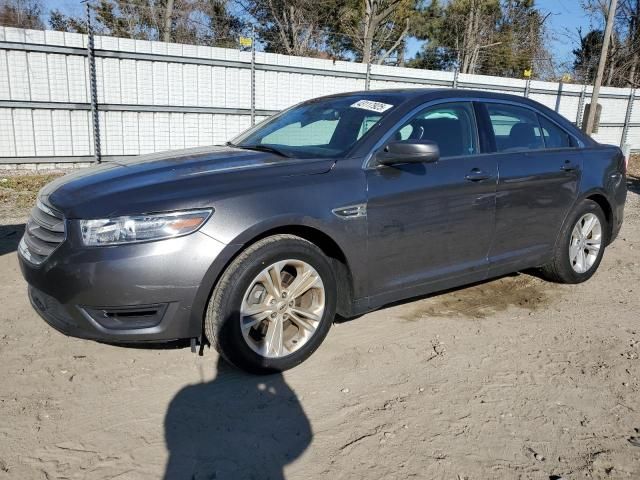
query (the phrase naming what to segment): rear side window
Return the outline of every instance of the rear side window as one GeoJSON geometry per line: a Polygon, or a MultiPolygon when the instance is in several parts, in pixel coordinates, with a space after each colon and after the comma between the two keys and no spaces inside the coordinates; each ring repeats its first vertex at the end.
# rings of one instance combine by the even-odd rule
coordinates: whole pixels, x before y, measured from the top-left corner
{"type": "Polygon", "coordinates": [[[495,104],[489,103],[486,104],[495,138],[497,152],[504,152],[543,149],[545,146],[540,125],[536,113],[528,109],[511,105],[495,104]]]}
{"type": "Polygon", "coordinates": [[[570,135],[560,127],[542,116],[539,116],[539,119],[546,148],[550,149],[559,148],[570,148],[574,145],[570,135]]]}
{"type": "Polygon", "coordinates": [[[456,102],[454,103],[441,104],[429,107],[419,113],[397,130],[392,138],[397,141],[408,140],[431,140],[438,144],[442,158],[466,155],[472,155],[478,153],[478,147],[474,112],[471,102],[456,102]]]}

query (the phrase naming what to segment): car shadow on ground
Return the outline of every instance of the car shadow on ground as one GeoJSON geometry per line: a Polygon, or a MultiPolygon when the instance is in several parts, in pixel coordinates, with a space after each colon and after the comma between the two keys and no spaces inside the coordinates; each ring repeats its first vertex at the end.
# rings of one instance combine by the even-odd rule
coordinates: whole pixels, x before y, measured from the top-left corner
{"type": "MultiPolygon", "coordinates": [[[[417,302],[427,299],[433,299],[446,296],[448,294],[470,289],[470,288],[489,284],[503,278],[512,278],[519,277],[522,275],[526,275],[534,277],[539,277],[539,273],[533,269],[521,272],[515,272],[485,279],[475,282],[458,286],[443,290],[440,290],[430,293],[400,300],[387,304],[375,309],[374,311],[381,311],[392,308],[417,302]]],[[[334,322],[339,324],[358,319],[367,314],[363,314],[346,318],[339,315],[336,315],[334,322]]]]}
{"type": "Polygon", "coordinates": [[[311,425],[296,394],[287,384],[281,374],[262,376],[250,375],[235,369],[219,358],[216,377],[212,381],[188,386],[179,391],[170,403],[164,422],[166,443],[169,453],[169,458],[164,476],[165,480],[196,479],[264,479],[277,480],[284,479],[284,467],[302,454],[310,444],[312,439],[311,425]]]}
{"type": "Polygon", "coordinates": [[[4,255],[16,251],[25,229],[25,224],[15,224],[13,225],[0,225],[0,255],[4,255]]]}

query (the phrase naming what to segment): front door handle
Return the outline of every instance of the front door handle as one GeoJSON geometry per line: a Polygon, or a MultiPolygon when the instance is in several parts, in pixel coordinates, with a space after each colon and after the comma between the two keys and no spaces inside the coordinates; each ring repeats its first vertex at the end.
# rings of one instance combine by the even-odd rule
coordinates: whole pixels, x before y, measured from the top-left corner
{"type": "Polygon", "coordinates": [[[488,179],[492,176],[491,175],[477,168],[473,168],[465,177],[465,179],[469,181],[476,182],[488,179]]]}
{"type": "Polygon", "coordinates": [[[578,167],[577,165],[572,163],[568,160],[565,160],[564,164],[561,166],[561,170],[566,171],[573,171],[578,169],[578,167]]]}

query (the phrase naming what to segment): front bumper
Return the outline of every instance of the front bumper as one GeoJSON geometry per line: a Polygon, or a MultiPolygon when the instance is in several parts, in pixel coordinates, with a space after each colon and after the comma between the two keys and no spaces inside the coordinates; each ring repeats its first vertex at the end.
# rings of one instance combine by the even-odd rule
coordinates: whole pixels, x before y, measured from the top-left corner
{"type": "Polygon", "coordinates": [[[33,265],[19,255],[21,270],[29,286],[29,297],[34,308],[51,326],[68,335],[108,342],[155,342],[200,336],[206,304],[216,278],[233,254],[233,249],[200,232],[183,237],[154,242],[106,247],[85,248],[73,243],[73,239],[66,241],[40,265],[33,265]]]}

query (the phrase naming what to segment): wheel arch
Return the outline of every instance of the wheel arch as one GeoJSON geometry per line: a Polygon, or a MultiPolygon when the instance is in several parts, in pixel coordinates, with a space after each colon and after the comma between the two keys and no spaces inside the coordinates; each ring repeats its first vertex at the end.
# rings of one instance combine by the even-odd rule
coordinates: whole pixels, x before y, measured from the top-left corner
{"type": "Polygon", "coordinates": [[[260,228],[256,226],[239,237],[232,243],[227,246],[228,250],[221,264],[214,263],[205,277],[200,287],[194,306],[191,319],[193,332],[198,328],[198,335],[203,329],[207,306],[212,294],[222,275],[229,266],[247,247],[264,238],[278,234],[288,234],[297,236],[311,242],[323,251],[333,265],[336,278],[338,296],[336,306],[337,313],[341,316],[347,317],[352,315],[352,304],[354,288],[354,282],[351,267],[343,249],[334,238],[315,225],[311,225],[303,223],[287,223],[277,224],[271,223],[260,228]]]}
{"type": "Polygon", "coordinates": [[[596,202],[602,209],[605,215],[605,219],[607,220],[607,244],[610,243],[611,237],[613,230],[613,211],[611,202],[603,191],[598,189],[592,189],[585,192],[579,196],[567,211],[560,227],[557,232],[556,239],[554,245],[554,250],[561,238],[561,233],[573,211],[579,203],[585,200],[590,200],[596,202]]]}
{"type": "Polygon", "coordinates": [[[598,190],[594,190],[587,193],[581,197],[581,200],[589,200],[593,201],[599,205],[605,214],[605,218],[607,222],[607,244],[610,243],[612,235],[614,225],[613,211],[613,207],[611,202],[604,193],[598,190]]]}
{"type": "Polygon", "coordinates": [[[282,234],[294,235],[304,239],[312,243],[322,250],[325,255],[330,259],[335,269],[338,296],[337,301],[337,313],[343,316],[349,316],[351,308],[351,303],[353,296],[353,278],[351,269],[348,259],[340,245],[328,234],[317,227],[303,224],[290,224],[273,227],[263,231],[253,237],[243,245],[243,250],[250,245],[262,239],[273,235],[282,234]]]}

